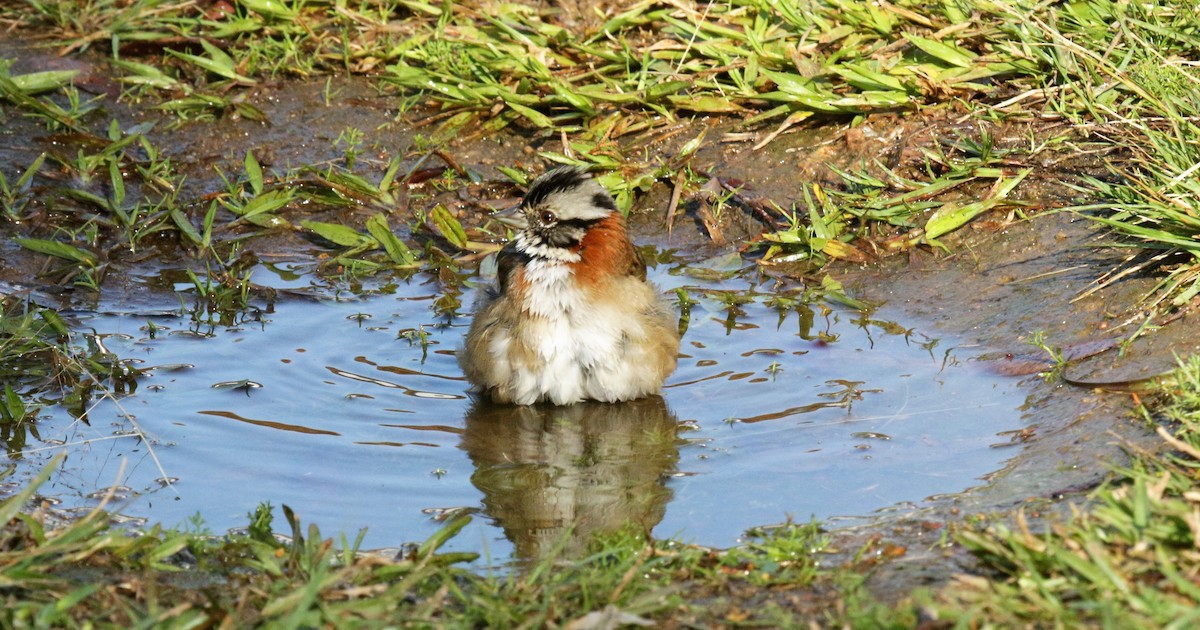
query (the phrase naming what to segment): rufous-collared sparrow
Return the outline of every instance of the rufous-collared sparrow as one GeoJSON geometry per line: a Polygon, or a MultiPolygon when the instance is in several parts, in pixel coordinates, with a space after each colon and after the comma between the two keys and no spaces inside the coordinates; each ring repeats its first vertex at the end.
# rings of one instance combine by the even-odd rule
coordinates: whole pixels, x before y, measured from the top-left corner
{"type": "Polygon", "coordinates": [[[517,229],[515,236],[497,255],[497,285],[481,292],[459,361],[474,390],[497,402],[527,405],[542,402],[566,405],[589,399],[610,402],[630,400],[659,392],[665,378],[674,370],[680,341],[674,314],[646,278],[646,265],[628,237],[624,220],[609,192],[580,168],[559,167],[536,179],[506,222],[517,229]]]}

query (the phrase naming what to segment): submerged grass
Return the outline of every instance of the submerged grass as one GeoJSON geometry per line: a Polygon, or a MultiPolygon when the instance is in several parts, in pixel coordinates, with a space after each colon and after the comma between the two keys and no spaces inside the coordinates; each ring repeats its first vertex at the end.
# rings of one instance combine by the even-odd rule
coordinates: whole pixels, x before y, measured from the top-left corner
{"type": "Polygon", "coordinates": [[[0,380],[3,384],[3,402],[0,406],[0,435],[9,456],[19,457],[28,437],[37,438],[36,420],[41,406],[60,405],[77,418],[85,418],[94,399],[109,392],[123,392],[136,390],[138,370],[96,343],[82,343],[73,336],[67,324],[55,310],[37,306],[17,295],[0,297],[0,380]]]}

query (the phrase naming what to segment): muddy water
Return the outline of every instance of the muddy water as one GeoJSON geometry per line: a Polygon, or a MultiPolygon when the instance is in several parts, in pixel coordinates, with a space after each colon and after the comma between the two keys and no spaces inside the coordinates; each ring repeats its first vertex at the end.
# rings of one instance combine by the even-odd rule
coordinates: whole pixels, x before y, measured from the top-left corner
{"type": "MultiPolygon", "coordinates": [[[[132,311],[116,305],[74,315],[80,343],[98,343],[147,372],[134,392],[98,400],[82,422],[55,408],[39,421],[40,438],[15,465],[30,474],[52,453],[65,449],[68,462],[43,490],[65,509],[88,509],[108,487],[117,487],[114,509],[135,518],[181,526],[197,515],[214,532],[245,525],[247,514],[263,501],[289,506],[328,535],[367,528],[367,547],[390,547],[429,536],[441,516],[458,512],[482,514],[451,546],[496,558],[534,554],[558,542],[572,525],[571,547],[588,534],[633,521],[659,534],[716,546],[734,545],[746,527],[792,519],[862,517],[974,486],[1015,452],[994,446],[1008,441],[998,433],[1020,429],[1023,396],[1012,379],[996,376],[973,358],[985,351],[926,335],[885,311],[870,315],[802,302],[800,289],[760,283],[754,272],[720,260],[661,263],[650,274],[666,294],[683,287],[690,297],[680,365],[661,397],[621,405],[593,404],[564,408],[511,408],[480,404],[469,397],[453,354],[469,322],[465,316],[446,318],[435,307],[439,284],[425,275],[377,288],[367,297],[280,300],[272,311],[234,326],[197,325],[175,303],[132,311]]],[[[256,269],[254,281],[283,288],[307,285],[312,277],[263,268],[256,269]]]]}

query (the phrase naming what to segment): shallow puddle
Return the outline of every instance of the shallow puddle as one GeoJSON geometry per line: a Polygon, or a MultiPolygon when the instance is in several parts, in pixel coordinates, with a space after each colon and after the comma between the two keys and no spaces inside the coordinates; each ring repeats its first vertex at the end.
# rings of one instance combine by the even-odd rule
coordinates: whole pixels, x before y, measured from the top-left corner
{"type": "MultiPolygon", "coordinates": [[[[970,487],[1013,455],[1002,432],[1020,429],[1023,397],[1014,380],[997,376],[973,358],[983,352],[913,330],[885,310],[871,315],[801,303],[799,289],[754,286],[754,270],[728,274],[736,259],[707,265],[659,264],[650,274],[666,294],[685,287],[691,300],[679,366],[661,397],[619,405],[588,404],[565,408],[512,408],[478,404],[469,397],[453,354],[470,320],[460,316],[448,324],[438,313],[439,283],[423,274],[366,298],[280,301],[261,321],[207,330],[176,311],[75,313],[80,336],[147,370],[133,393],[97,401],[83,423],[60,409],[49,409],[38,422],[40,441],[30,440],[25,458],[12,461],[29,475],[64,443],[68,461],[41,491],[71,510],[92,507],[109,486],[118,486],[115,511],[169,525],[186,524],[194,514],[213,532],[243,526],[258,503],[286,504],[328,536],[367,528],[365,547],[389,547],[423,539],[438,528],[438,517],[461,511],[483,513],[449,548],[480,551],[492,559],[531,554],[558,542],[573,523],[576,538],[632,520],[662,535],[714,546],[732,546],[747,527],[793,519],[859,517],[970,487]]],[[[307,285],[309,277],[259,268],[253,280],[278,287],[307,285]]]]}

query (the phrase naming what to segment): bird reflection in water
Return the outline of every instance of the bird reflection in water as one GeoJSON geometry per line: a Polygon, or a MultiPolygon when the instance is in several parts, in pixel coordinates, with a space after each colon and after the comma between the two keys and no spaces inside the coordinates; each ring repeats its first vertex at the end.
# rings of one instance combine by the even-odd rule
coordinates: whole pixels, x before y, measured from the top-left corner
{"type": "Polygon", "coordinates": [[[521,559],[539,559],[563,542],[566,557],[584,554],[590,539],[597,534],[617,531],[628,525],[649,531],[662,519],[671,493],[664,482],[675,469],[679,457],[676,419],[660,396],[619,403],[585,402],[567,406],[503,406],[477,401],[467,417],[461,445],[476,466],[471,481],[484,495],[484,510],[504,531],[521,559]]]}

